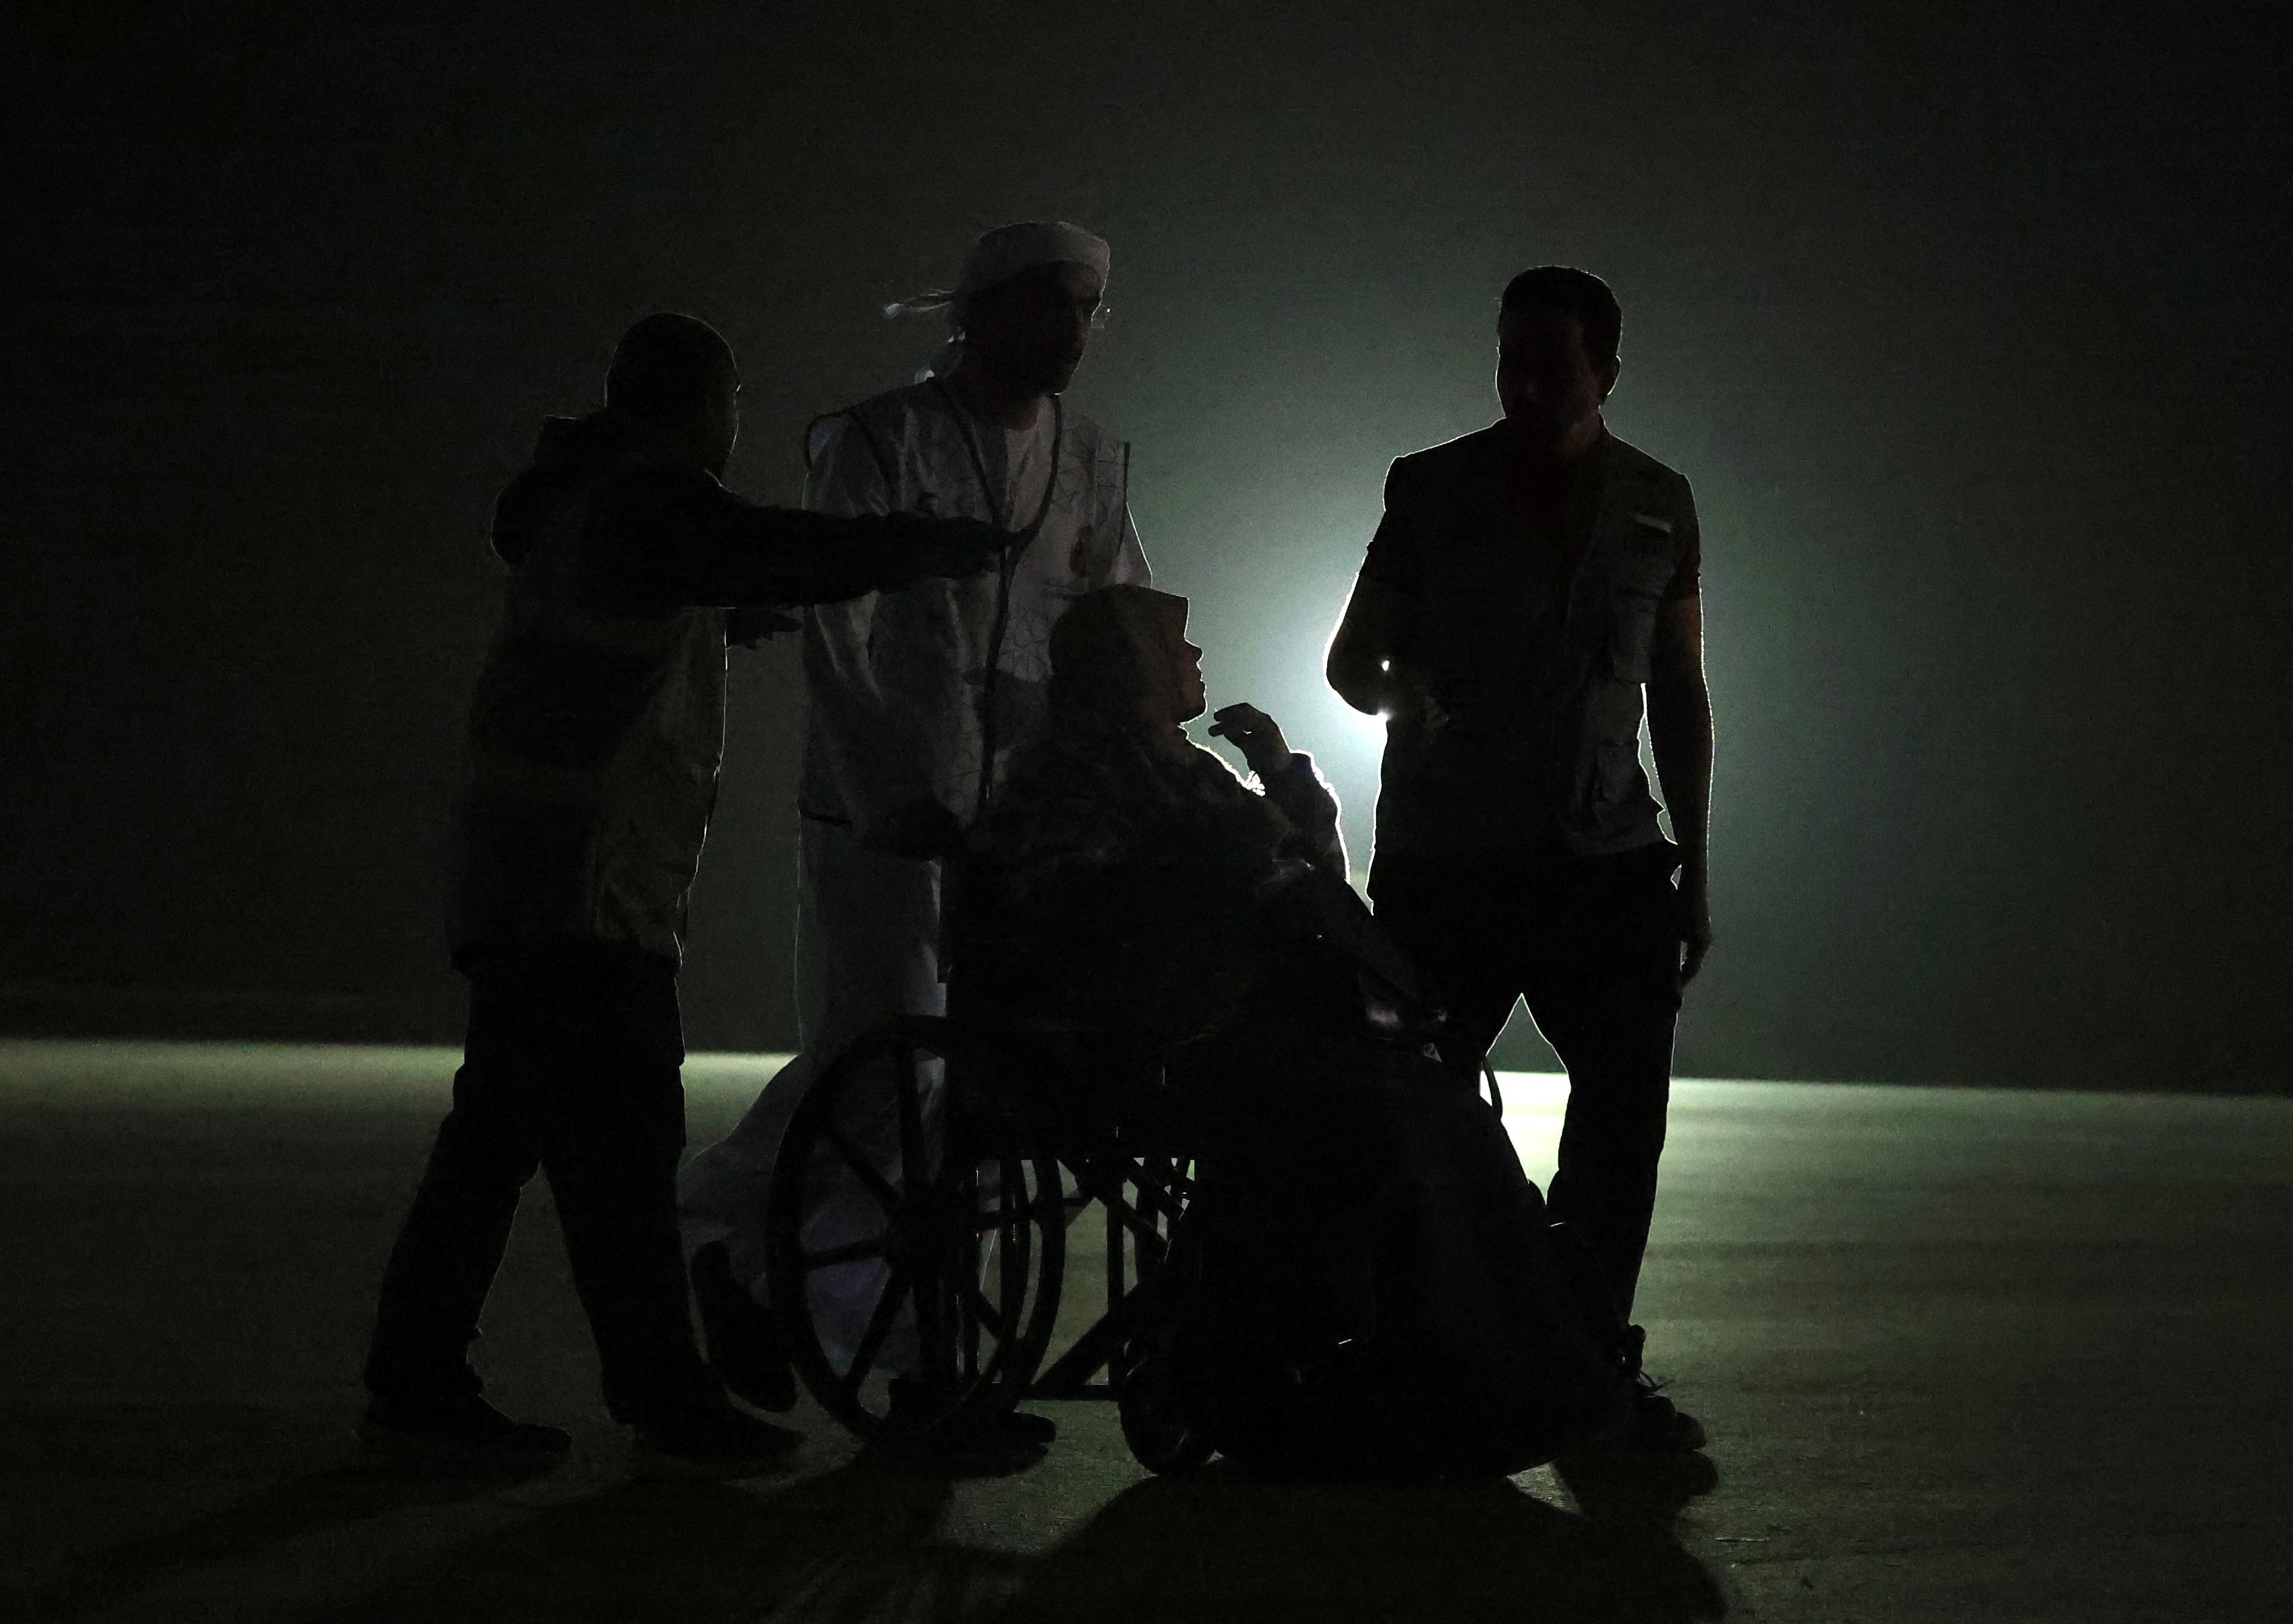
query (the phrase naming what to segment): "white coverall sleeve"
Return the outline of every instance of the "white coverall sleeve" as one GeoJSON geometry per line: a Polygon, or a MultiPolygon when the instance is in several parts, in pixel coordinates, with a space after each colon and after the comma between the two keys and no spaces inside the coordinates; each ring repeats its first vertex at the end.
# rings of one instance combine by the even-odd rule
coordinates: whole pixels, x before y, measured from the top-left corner
{"type": "Polygon", "coordinates": [[[1108,584],[1152,585],[1152,570],[1126,500],[1123,504],[1121,520],[1121,539],[1109,571],[1108,584]]]}
{"type": "Polygon", "coordinates": [[[1113,448],[1119,459],[1119,472],[1113,499],[1119,516],[1119,541],[1107,570],[1106,579],[1094,585],[1125,584],[1152,586],[1152,568],[1146,555],[1129,503],[1130,448],[1127,443],[1116,442],[1113,448]]]}
{"type": "MultiPolygon", "coordinates": [[[[832,793],[856,836],[886,809],[887,791],[897,793],[887,758],[900,731],[870,654],[880,593],[871,592],[844,602],[814,606],[808,610],[805,664],[815,748],[822,748],[832,793]]],[[[847,416],[838,416],[818,426],[805,505],[814,511],[848,516],[894,512],[896,497],[867,434],[847,416]]]]}

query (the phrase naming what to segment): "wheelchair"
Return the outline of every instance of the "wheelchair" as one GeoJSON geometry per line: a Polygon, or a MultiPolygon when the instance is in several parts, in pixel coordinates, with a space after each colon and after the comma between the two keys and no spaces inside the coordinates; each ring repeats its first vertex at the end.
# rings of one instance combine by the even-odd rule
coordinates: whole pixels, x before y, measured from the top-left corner
{"type": "MultiPolygon", "coordinates": [[[[863,1440],[887,1443],[952,1442],[1031,1398],[1114,1400],[1132,1455],[1158,1474],[1204,1466],[1214,1451],[1168,1400],[1163,1355],[1179,1285],[1172,1249],[1197,1182],[1203,1138],[1163,1035],[1073,1019],[1010,995],[1013,979],[993,973],[1012,942],[992,933],[993,870],[951,856],[943,870],[947,1016],[896,1020],[865,1035],[829,1061],[794,1110],[779,1154],[766,1216],[768,1291],[782,1313],[793,1369],[826,1411],[863,1440]],[[1105,1249],[1106,1298],[1095,1321],[1053,1354],[1070,1236],[1094,1216],[1105,1249]]],[[[1358,938],[1368,916],[1343,882],[1329,881],[1320,929],[1358,938]]],[[[1489,1105],[1503,1114],[1496,1077],[1483,1064],[1489,1105]]]]}
{"type": "Polygon", "coordinates": [[[980,917],[981,875],[949,867],[944,890],[948,1015],[892,1021],[856,1040],[826,1063],[792,1113],[778,1158],[766,1216],[768,1292],[781,1310],[795,1372],[821,1405],[847,1429],[871,1443],[955,1442],[1030,1398],[1120,1401],[1126,1439],[1142,1464],[1163,1472],[1205,1464],[1210,1447],[1167,1418],[1139,1369],[1152,1349],[1157,1286],[1196,1173],[1178,1095],[1156,1036],[1069,1019],[1001,997],[977,972],[984,940],[960,928],[980,917]],[[1096,1227],[1106,1248],[1106,1300],[1090,1326],[1054,1352],[1070,1237],[1096,1227]]]}

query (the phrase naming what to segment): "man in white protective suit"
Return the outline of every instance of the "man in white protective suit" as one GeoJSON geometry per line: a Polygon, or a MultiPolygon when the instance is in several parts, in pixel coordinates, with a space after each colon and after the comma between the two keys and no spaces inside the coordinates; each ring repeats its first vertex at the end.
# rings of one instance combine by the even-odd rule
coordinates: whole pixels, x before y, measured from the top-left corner
{"type": "MultiPolygon", "coordinates": [[[[1095,325],[1110,267],[1107,244],[1071,223],[1027,222],[990,230],[970,249],[956,287],[894,306],[887,313],[945,309],[951,341],[922,380],[817,420],[809,437],[808,506],[836,514],[907,513],[983,519],[1015,535],[1001,570],[965,582],[934,580],[806,611],[804,629],[810,728],[799,794],[801,1053],[771,1080],[733,1133],[689,1162],[679,1177],[682,1218],[712,1365],[733,1393],[766,1410],[786,1410],[795,1396],[780,1325],[766,1302],[765,1204],[774,1160],[792,1110],[820,1067],[854,1039],[889,1018],[943,1014],[945,993],[938,974],[940,865],[926,855],[952,824],[972,824],[993,796],[994,767],[1044,732],[1050,629],[1073,600],[1101,587],[1152,578],[1127,505],[1128,448],[1062,400],[1095,325]]],[[[879,1294],[872,1264],[851,1265],[851,1337],[879,1294]]],[[[809,1312],[832,1333],[838,1291],[815,1279],[809,1312]]],[[[1049,1440],[1048,1419],[1017,1414],[1001,1422],[1023,1442],[1049,1440]]],[[[806,1234],[835,1230],[842,1216],[819,1213],[806,1234]]],[[[876,1213],[855,1186],[855,1227],[876,1213]]]]}

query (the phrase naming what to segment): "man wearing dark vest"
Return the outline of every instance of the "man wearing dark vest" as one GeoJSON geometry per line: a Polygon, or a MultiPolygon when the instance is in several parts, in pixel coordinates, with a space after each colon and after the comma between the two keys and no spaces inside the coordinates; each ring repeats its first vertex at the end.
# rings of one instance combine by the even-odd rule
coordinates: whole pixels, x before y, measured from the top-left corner
{"type": "MultiPolygon", "coordinates": [[[[1461,1069],[1479,1066],[1520,997],[1568,1071],[1570,1090],[1549,1210],[1592,1248],[1621,1313],[1629,1317],[1654,1207],[1680,993],[1711,945],[1706,849],[1714,732],[1702,654],[1699,530],[1688,481],[1608,432],[1600,410],[1619,374],[1620,307],[1605,282],[1581,270],[1554,266],[1524,271],[1505,288],[1498,319],[1501,422],[1392,465],[1381,521],[1327,659],[1328,681],[1357,709],[1389,718],[1370,889],[1378,916],[1413,954],[1455,1022],[1446,1057],[1461,1069]],[[1665,804],[1653,798],[1639,760],[1643,711],[1665,804]]],[[[1705,1429],[1641,1377],[1630,1442],[1645,1450],[1698,1449],[1705,1429]]]]}
{"type": "Polygon", "coordinates": [[[718,482],[737,432],[739,379],[729,346],[692,317],[657,314],[632,327],[614,352],[601,413],[545,424],[532,465],[505,490],[495,511],[494,548],[507,569],[505,615],[471,707],[468,772],[454,810],[449,902],[452,957],[472,983],[465,1061],[409,1214],[386,1266],[365,1379],[372,1399],[360,1429],[369,1449],[442,1466],[543,1461],[569,1447],[563,1431],[511,1419],[488,1404],[466,1358],[523,1185],[539,1168],[550,1178],[575,1285],[596,1338],[608,1410],[661,1465],[737,1469],[785,1450],[797,1437],[734,1410],[695,1349],[673,1184],[684,1137],[678,974],[688,897],[715,798],[723,742],[727,609],[829,602],[987,568],[1007,539],[990,525],[892,514],[849,518],[755,505],[718,482]]]}

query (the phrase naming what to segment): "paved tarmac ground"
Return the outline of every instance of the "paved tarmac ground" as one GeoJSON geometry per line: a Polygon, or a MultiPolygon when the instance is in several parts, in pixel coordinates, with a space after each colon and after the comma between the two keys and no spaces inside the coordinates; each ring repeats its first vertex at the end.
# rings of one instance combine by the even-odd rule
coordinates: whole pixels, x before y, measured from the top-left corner
{"type": "MultiPolygon", "coordinates": [[[[1712,1430],[1708,1458],[1649,1467],[1598,1458],[1485,1485],[1322,1488],[1149,1478],[1132,1464],[1104,1406],[1052,1405],[1064,1434],[1045,1459],[1004,1475],[941,1476],[872,1463],[807,1409],[808,1445],[788,1470],[731,1486],[636,1481],[596,1395],[594,1365],[541,1184],[528,1195],[480,1356],[505,1407],[576,1430],[574,1458],[523,1483],[409,1483],[363,1468],[348,1440],[372,1289],[443,1100],[453,1058],[442,1051],[6,1044],[0,1061],[0,1619],[903,1620],[2281,1620],[2293,1616],[2292,1415],[2284,1354],[2293,1289],[2293,1102],[1729,1083],[1681,1084],[1642,1304],[1653,1364],[1712,1430]]],[[[696,1143],[727,1127],[770,1067],[758,1060],[702,1056],[689,1071],[696,1143]]],[[[1511,1124],[1533,1178],[1549,1174],[1560,1095],[1552,1079],[1510,1078],[1511,1124]]]]}

